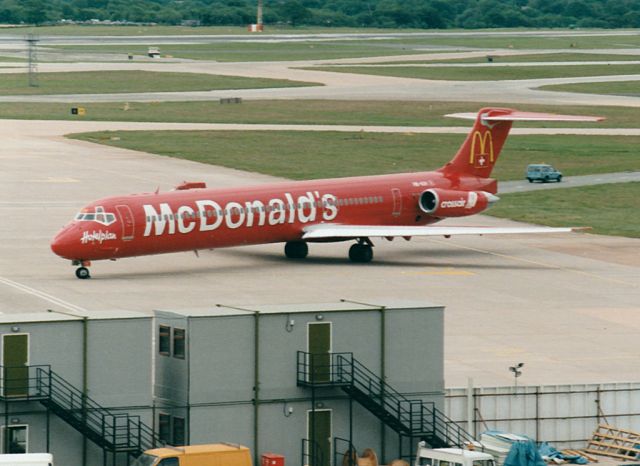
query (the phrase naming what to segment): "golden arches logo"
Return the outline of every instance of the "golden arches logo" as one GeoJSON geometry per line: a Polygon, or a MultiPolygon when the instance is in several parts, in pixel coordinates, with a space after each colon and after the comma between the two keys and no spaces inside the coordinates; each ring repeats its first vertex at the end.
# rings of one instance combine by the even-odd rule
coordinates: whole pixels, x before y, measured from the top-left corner
{"type": "Polygon", "coordinates": [[[482,168],[486,167],[488,162],[493,164],[494,160],[494,151],[491,131],[487,131],[483,134],[479,131],[476,130],[473,134],[471,143],[469,163],[478,168],[482,168]],[[487,155],[490,160],[487,161],[487,155]]]}

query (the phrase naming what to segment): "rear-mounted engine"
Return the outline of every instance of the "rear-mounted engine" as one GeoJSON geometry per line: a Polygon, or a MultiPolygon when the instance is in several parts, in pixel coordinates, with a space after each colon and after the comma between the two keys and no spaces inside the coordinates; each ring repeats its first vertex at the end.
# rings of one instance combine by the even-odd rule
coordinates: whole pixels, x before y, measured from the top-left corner
{"type": "Polygon", "coordinates": [[[490,193],[482,191],[462,191],[433,188],[426,190],[420,195],[419,202],[419,207],[422,212],[437,217],[456,217],[465,216],[481,212],[487,208],[492,203],[498,200],[498,197],[490,193]]]}

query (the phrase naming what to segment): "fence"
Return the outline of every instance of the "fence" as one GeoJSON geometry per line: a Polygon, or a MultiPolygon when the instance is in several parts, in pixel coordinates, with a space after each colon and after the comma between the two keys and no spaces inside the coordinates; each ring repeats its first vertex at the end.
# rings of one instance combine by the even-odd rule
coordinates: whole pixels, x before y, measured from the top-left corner
{"type": "Polygon", "coordinates": [[[640,382],[597,384],[473,388],[471,396],[466,388],[447,389],[445,400],[445,411],[449,417],[466,429],[477,439],[484,430],[495,430],[526,435],[538,441],[547,441],[557,448],[584,448],[599,424],[604,423],[621,428],[640,432],[640,382]],[[471,425],[469,425],[469,402],[471,406],[471,425]]]}

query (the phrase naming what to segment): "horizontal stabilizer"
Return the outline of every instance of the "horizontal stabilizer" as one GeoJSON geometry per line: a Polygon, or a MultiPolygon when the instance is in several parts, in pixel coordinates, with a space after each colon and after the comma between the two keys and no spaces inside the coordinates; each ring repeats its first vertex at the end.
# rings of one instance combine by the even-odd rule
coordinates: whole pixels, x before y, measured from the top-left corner
{"type": "Polygon", "coordinates": [[[305,232],[302,238],[304,240],[335,238],[389,237],[436,236],[473,235],[521,234],[564,233],[581,230],[584,228],[525,227],[457,227],[435,226],[396,226],[321,224],[317,224],[305,228],[305,232]]]}
{"type": "MultiPolygon", "coordinates": [[[[572,115],[563,115],[547,113],[526,112],[515,110],[509,110],[508,113],[494,114],[486,113],[481,115],[481,121],[556,121],[595,122],[605,120],[601,117],[572,115]]],[[[467,119],[475,120],[479,115],[476,113],[456,113],[444,115],[448,117],[467,119]]]]}

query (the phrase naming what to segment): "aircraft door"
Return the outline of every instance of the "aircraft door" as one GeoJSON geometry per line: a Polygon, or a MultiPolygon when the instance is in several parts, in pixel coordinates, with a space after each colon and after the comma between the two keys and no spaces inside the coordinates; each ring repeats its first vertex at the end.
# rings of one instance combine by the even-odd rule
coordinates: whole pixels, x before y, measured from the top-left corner
{"type": "Polygon", "coordinates": [[[128,205],[117,205],[116,208],[119,215],[122,225],[122,241],[130,241],[134,239],[134,226],[135,228],[134,218],[131,210],[128,205]]]}
{"type": "Polygon", "coordinates": [[[393,188],[392,191],[393,203],[393,207],[392,216],[397,217],[401,215],[402,207],[402,195],[400,189],[396,188],[393,188]]]}

